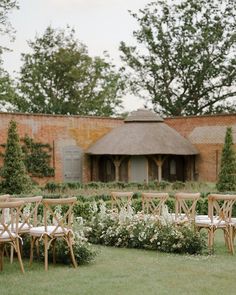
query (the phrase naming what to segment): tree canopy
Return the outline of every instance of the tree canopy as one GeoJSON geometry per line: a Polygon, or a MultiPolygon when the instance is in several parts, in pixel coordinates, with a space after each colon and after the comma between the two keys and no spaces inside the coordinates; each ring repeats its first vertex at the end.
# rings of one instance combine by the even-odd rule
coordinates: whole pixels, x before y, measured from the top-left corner
{"type": "MultiPolygon", "coordinates": [[[[13,9],[18,8],[17,3],[19,1],[15,0],[1,0],[0,3],[0,35],[7,35],[12,36],[13,28],[9,20],[9,14],[13,9]]],[[[2,53],[3,49],[5,49],[1,44],[0,46],[0,53],[2,53]]]]}
{"type": "MultiPolygon", "coordinates": [[[[2,111],[6,111],[10,109],[8,108],[12,109],[12,107],[11,103],[15,101],[16,95],[16,94],[13,81],[3,67],[2,54],[5,50],[9,49],[1,44],[0,45],[0,110],[2,111]]],[[[11,41],[13,39],[14,33],[13,35],[14,30],[9,20],[9,14],[13,9],[18,8],[16,0],[1,0],[0,3],[0,36],[9,36],[11,41]]]]}
{"type": "Polygon", "coordinates": [[[42,37],[37,36],[35,40],[28,42],[32,53],[22,55],[23,66],[21,67],[19,88],[21,92],[20,98],[16,100],[16,105],[18,110],[24,112],[62,114],[99,115],[109,116],[114,114],[121,105],[120,97],[122,92],[123,82],[120,74],[115,68],[109,60],[108,56],[100,57],[90,57],[87,50],[86,46],[76,40],[74,30],[69,28],[66,30],[58,30],[48,27],[42,37]]]}
{"type": "Polygon", "coordinates": [[[137,13],[130,13],[138,23],[138,29],[132,33],[137,44],[132,47],[121,41],[120,48],[123,60],[127,69],[126,73],[130,80],[130,87],[133,93],[139,95],[152,102],[154,109],[166,115],[191,115],[215,113],[236,110],[236,90],[235,86],[236,76],[236,0],[189,0],[171,1],[159,0],[149,4],[137,13]]]}

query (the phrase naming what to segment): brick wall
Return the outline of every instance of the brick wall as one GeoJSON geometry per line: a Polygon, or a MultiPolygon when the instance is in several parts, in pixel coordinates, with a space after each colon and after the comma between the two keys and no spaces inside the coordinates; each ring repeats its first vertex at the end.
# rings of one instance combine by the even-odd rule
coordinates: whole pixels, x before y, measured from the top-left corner
{"type": "MultiPolygon", "coordinates": [[[[67,146],[77,146],[83,151],[100,138],[111,130],[123,124],[123,120],[110,118],[96,117],[65,116],[55,115],[25,114],[0,113],[0,144],[6,142],[7,132],[8,126],[11,119],[15,120],[18,124],[18,130],[20,137],[24,137],[26,133],[36,141],[44,143],[49,143],[53,148],[52,159],[52,163],[55,167],[55,177],[48,179],[37,179],[41,183],[49,180],[58,181],[63,181],[63,148],[67,146]]],[[[177,130],[182,135],[187,138],[195,145],[200,154],[196,157],[196,171],[198,176],[198,180],[205,181],[215,181],[219,170],[220,158],[226,126],[232,126],[234,131],[234,138],[236,144],[236,114],[231,115],[200,116],[184,117],[166,118],[165,121],[169,126],[177,130]]],[[[90,180],[90,159],[86,155],[83,159],[83,164],[82,178],[85,183],[90,180]]]]}
{"type": "MultiPolygon", "coordinates": [[[[6,143],[8,126],[11,119],[18,123],[18,132],[20,137],[24,137],[26,133],[36,141],[49,144],[53,147],[52,156],[52,166],[55,165],[55,176],[47,179],[37,179],[38,182],[42,183],[48,181],[62,181],[64,176],[63,173],[63,148],[67,146],[79,146],[83,152],[87,148],[99,138],[114,128],[124,123],[122,120],[109,118],[97,117],[64,116],[56,115],[22,114],[0,113],[0,143],[6,143]]],[[[82,175],[84,183],[90,179],[89,161],[87,157],[83,157],[83,170],[82,175]]]]}
{"type": "Polygon", "coordinates": [[[226,128],[228,127],[233,127],[233,132],[234,142],[236,145],[236,114],[221,114],[223,115],[200,116],[184,117],[168,118],[164,121],[171,127],[175,129],[182,135],[187,138],[195,145],[199,152],[199,154],[196,158],[196,165],[197,179],[200,181],[206,181],[215,182],[219,171],[222,148],[223,146],[226,128]]]}

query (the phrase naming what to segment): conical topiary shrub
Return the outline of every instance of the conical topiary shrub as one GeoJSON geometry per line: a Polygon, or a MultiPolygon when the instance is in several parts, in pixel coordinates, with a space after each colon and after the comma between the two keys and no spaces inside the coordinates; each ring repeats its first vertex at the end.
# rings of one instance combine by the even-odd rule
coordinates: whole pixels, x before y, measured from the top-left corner
{"type": "Polygon", "coordinates": [[[8,136],[7,141],[6,148],[4,156],[4,162],[3,167],[1,171],[1,176],[3,179],[2,184],[2,188],[5,193],[14,194],[18,194],[22,193],[29,192],[32,187],[32,182],[30,178],[27,174],[25,166],[23,160],[23,155],[20,144],[19,137],[17,131],[17,125],[15,121],[10,121],[8,132],[8,136]]]}
{"type": "Polygon", "coordinates": [[[222,153],[221,161],[221,165],[220,169],[219,178],[216,186],[217,186],[218,191],[222,192],[231,191],[236,191],[236,156],[233,144],[233,141],[232,128],[228,127],[226,132],[225,141],[222,153]]]}

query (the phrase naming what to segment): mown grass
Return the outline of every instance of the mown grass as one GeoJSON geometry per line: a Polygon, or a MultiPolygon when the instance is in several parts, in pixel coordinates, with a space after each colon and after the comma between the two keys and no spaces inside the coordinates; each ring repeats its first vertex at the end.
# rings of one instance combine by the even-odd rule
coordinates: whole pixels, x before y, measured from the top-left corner
{"type": "Polygon", "coordinates": [[[62,265],[50,266],[48,272],[44,272],[43,264],[39,262],[35,261],[30,269],[28,266],[28,261],[24,261],[26,271],[25,276],[21,274],[16,260],[12,266],[6,257],[3,271],[0,275],[0,295],[22,294],[27,295],[65,294],[88,295],[100,295],[153,294],[164,295],[181,294],[225,294],[230,295],[236,294],[236,256],[232,256],[228,254],[224,244],[221,231],[216,238],[215,254],[211,256],[193,256],[166,254],[153,251],[149,251],[133,249],[122,249],[107,247],[98,247],[99,253],[95,261],[89,265],[81,266],[75,270],[71,267],[62,265]]]}

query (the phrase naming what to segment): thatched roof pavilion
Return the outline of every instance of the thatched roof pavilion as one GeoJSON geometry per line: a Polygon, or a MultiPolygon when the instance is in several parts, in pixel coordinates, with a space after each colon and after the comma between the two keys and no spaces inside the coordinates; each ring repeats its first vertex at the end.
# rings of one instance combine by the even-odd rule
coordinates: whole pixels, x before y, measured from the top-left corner
{"type": "Polygon", "coordinates": [[[165,160],[169,155],[182,156],[193,156],[198,153],[195,147],[185,138],[172,128],[168,126],[160,116],[150,111],[141,109],[133,112],[124,120],[124,125],[114,129],[104,136],[91,146],[89,148],[85,153],[96,156],[100,156],[105,155],[111,158],[115,168],[115,179],[119,181],[119,168],[124,158],[127,157],[135,159],[139,156],[148,158],[152,157],[156,165],[158,172],[158,180],[162,180],[162,167],[165,160]]]}
{"type": "Polygon", "coordinates": [[[147,110],[139,110],[132,113],[125,121],[125,124],[119,127],[114,129],[100,139],[87,150],[87,153],[97,155],[153,155],[157,154],[170,155],[194,155],[198,153],[196,149],[187,139],[180,135],[177,131],[165,124],[161,117],[147,110]]]}

